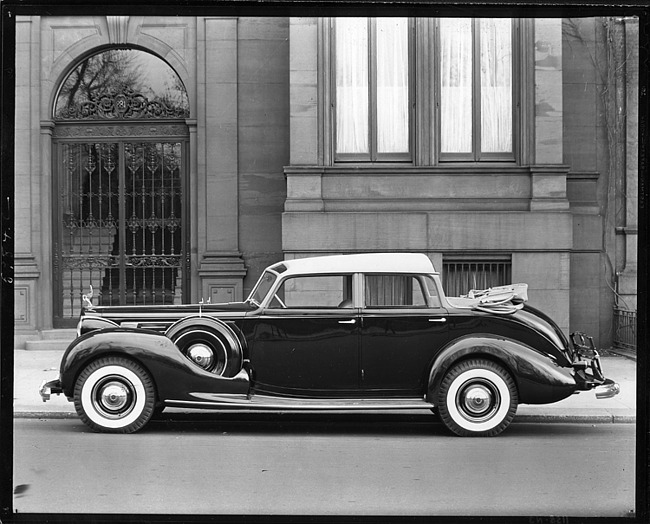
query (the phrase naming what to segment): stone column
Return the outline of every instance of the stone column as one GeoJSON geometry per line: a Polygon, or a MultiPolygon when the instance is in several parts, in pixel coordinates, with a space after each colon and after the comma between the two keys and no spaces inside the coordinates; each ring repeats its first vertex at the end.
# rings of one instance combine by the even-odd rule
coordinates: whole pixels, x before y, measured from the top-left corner
{"type": "Polygon", "coordinates": [[[292,18],[290,20],[290,162],[291,166],[302,165],[317,165],[319,158],[319,111],[326,111],[325,104],[319,106],[318,71],[318,26],[316,18],[292,18]]]}
{"type": "Polygon", "coordinates": [[[638,20],[629,18],[620,21],[624,28],[624,57],[622,57],[625,74],[624,82],[625,88],[625,172],[620,175],[624,177],[622,192],[623,205],[625,210],[625,221],[624,226],[617,228],[617,233],[624,235],[625,243],[624,258],[624,269],[618,273],[618,292],[621,298],[618,305],[627,309],[636,310],[637,306],[637,250],[638,228],[638,96],[639,70],[639,58],[638,54],[639,36],[638,20]]]}
{"type": "Polygon", "coordinates": [[[531,211],[569,211],[569,206],[566,191],[567,166],[563,166],[563,97],[562,88],[563,84],[562,57],[562,19],[536,19],[534,28],[535,62],[535,145],[534,164],[531,168],[532,188],[531,211]]]}
{"type": "Polygon", "coordinates": [[[243,300],[243,277],[247,273],[239,249],[238,178],[238,18],[205,17],[198,37],[203,40],[198,58],[199,68],[205,67],[198,75],[197,89],[200,94],[197,98],[205,101],[197,116],[200,133],[204,138],[198,146],[196,198],[198,215],[197,238],[201,243],[197,246],[198,272],[200,283],[199,296],[195,298],[220,302],[243,300]]]}
{"type": "Polygon", "coordinates": [[[573,246],[573,230],[567,191],[568,166],[563,165],[563,78],[562,55],[562,19],[534,19],[534,135],[533,158],[531,168],[531,218],[544,225],[538,228],[530,228],[529,232],[538,231],[539,236],[535,250],[527,253],[520,251],[513,254],[513,280],[519,280],[518,274],[522,273],[523,280],[529,283],[533,304],[548,312],[566,334],[569,330],[571,297],[570,282],[571,259],[569,253],[573,246]],[[544,235],[548,239],[549,249],[542,249],[544,235]],[[558,225],[552,228],[553,221],[558,225]]]}
{"type": "Polygon", "coordinates": [[[45,236],[49,230],[50,215],[49,198],[49,178],[45,172],[41,178],[41,170],[49,172],[51,125],[44,129],[43,146],[39,132],[40,84],[40,17],[17,16],[16,21],[15,148],[14,251],[14,317],[16,333],[15,339],[16,347],[21,347],[24,339],[21,334],[51,326],[51,287],[47,288],[43,281],[51,275],[49,269],[42,275],[43,268],[49,268],[50,260],[49,237],[45,236]],[[46,325],[41,325],[44,318],[46,325]]]}

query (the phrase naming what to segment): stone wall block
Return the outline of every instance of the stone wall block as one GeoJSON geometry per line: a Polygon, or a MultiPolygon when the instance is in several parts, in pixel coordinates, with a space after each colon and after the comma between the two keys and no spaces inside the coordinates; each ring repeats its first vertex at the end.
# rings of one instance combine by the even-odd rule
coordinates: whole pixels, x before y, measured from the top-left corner
{"type": "Polygon", "coordinates": [[[318,163],[319,154],[318,113],[318,76],[317,72],[318,64],[318,27],[315,18],[299,18],[291,18],[290,27],[290,60],[289,64],[290,76],[290,161],[291,165],[314,165],[318,163]]]}
{"type": "Polygon", "coordinates": [[[542,164],[561,163],[563,151],[562,114],[563,109],[562,90],[562,19],[535,19],[535,121],[535,163],[542,164]]]}

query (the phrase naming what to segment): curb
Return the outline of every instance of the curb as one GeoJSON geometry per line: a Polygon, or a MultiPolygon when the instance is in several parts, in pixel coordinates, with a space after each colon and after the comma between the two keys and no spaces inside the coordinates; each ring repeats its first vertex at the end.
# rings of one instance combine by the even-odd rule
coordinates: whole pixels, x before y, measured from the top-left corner
{"type": "MultiPolygon", "coordinates": [[[[606,350],[606,353],[613,356],[625,358],[637,362],[637,355],[636,351],[629,350],[625,349],[616,349],[613,348],[606,350]]],[[[605,355],[600,355],[603,356],[605,355]]]]}
{"type": "MultiPolygon", "coordinates": [[[[538,415],[527,414],[514,416],[513,423],[566,423],[589,424],[636,424],[636,416],[632,415],[616,415],[606,414],[600,415],[540,414],[538,415]]],[[[74,412],[65,412],[59,411],[55,412],[33,411],[19,411],[13,413],[14,419],[79,419],[78,415],[74,412]]],[[[182,413],[175,412],[173,415],[177,415],[182,413]]]]}
{"type": "Polygon", "coordinates": [[[39,418],[48,419],[71,419],[78,418],[77,414],[73,412],[54,412],[32,411],[17,411],[19,412],[14,412],[13,417],[15,419],[41,419],[39,418]]]}
{"type": "Polygon", "coordinates": [[[561,414],[555,415],[542,414],[538,415],[516,415],[512,422],[529,423],[569,423],[592,424],[636,424],[636,416],[632,415],[612,415],[608,414],[600,415],[571,415],[561,414]]]}

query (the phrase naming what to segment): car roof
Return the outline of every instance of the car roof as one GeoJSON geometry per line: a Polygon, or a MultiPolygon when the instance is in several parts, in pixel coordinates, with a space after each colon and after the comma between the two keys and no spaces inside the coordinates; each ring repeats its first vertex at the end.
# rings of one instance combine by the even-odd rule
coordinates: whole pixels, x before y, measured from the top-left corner
{"type": "Polygon", "coordinates": [[[269,268],[285,276],[296,274],[321,274],[344,273],[402,273],[431,274],[436,272],[430,259],[425,254],[411,253],[369,253],[363,254],[324,256],[287,260],[273,265],[269,268]]]}

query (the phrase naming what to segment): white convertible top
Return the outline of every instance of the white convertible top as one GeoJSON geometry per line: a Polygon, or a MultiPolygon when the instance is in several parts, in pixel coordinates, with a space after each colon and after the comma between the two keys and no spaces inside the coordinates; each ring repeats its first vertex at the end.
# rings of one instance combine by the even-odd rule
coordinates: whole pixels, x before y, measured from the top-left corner
{"type": "Polygon", "coordinates": [[[327,256],[288,260],[269,266],[272,270],[280,273],[284,276],[293,274],[360,273],[403,273],[432,274],[436,272],[430,259],[425,254],[409,253],[371,253],[363,254],[327,256]]]}

